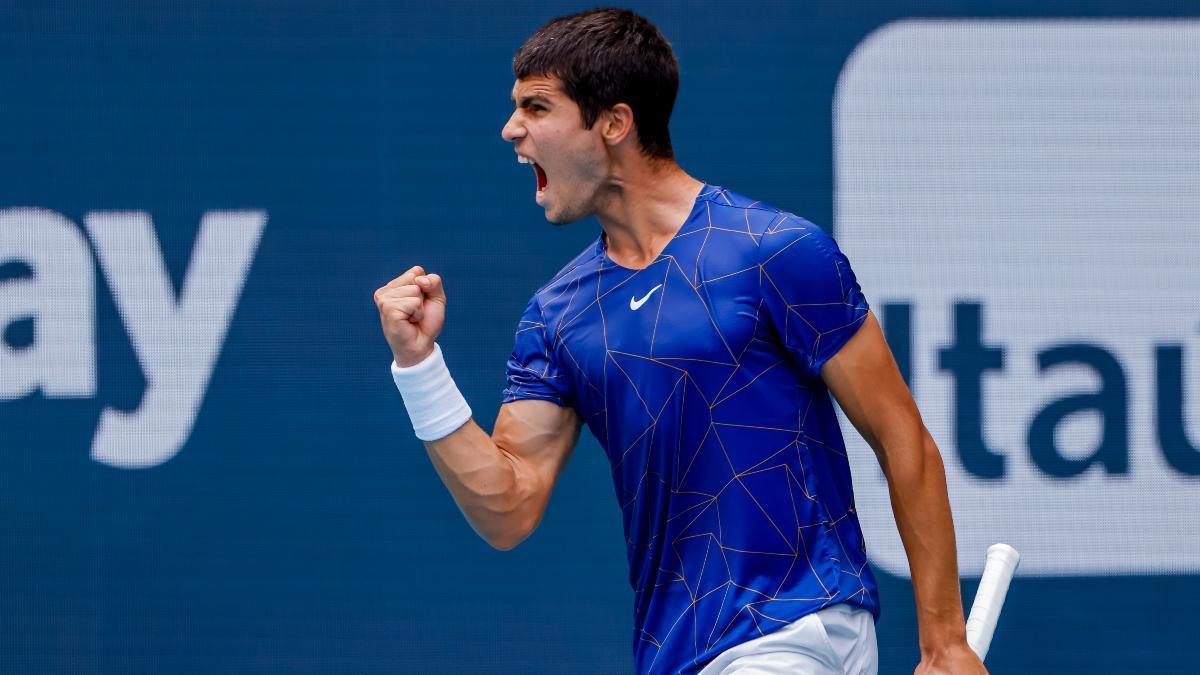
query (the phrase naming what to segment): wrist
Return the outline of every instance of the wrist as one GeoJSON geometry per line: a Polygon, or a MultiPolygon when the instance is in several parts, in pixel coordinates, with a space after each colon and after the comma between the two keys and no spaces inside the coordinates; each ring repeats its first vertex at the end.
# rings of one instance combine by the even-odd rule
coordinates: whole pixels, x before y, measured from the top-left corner
{"type": "Polygon", "coordinates": [[[426,360],[433,354],[436,343],[431,343],[426,349],[415,352],[401,353],[393,352],[394,362],[398,367],[403,368],[412,367],[426,360]]]}
{"type": "Polygon", "coordinates": [[[391,371],[396,386],[401,394],[417,437],[427,442],[441,439],[456,431],[471,419],[471,410],[450,375],[442,356],[440,348],[434,343],[430,355],[406,368],[393,361],[391,371]]]}
{"type": "Polygon", "coordinates": [[[946,626],[919,631],[919,646],[922,656],[924,657],[967,646],[965,623],[959,626],[946,626]]]}

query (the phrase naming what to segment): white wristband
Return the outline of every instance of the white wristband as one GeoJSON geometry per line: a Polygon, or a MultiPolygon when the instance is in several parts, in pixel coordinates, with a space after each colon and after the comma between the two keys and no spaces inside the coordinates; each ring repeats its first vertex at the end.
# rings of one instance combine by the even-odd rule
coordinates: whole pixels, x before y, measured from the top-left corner
{"type": "Polygon", "coordinates": [[[464,425],[472,416],[470,408],[455,384],[446,366],[439,346],[435,342],[432,354],[413,366],[399,367],[394,360],[390,366],[394,381],[400,392],[418,438],[424,441],[432,441],[446,437],[464,425]]]}

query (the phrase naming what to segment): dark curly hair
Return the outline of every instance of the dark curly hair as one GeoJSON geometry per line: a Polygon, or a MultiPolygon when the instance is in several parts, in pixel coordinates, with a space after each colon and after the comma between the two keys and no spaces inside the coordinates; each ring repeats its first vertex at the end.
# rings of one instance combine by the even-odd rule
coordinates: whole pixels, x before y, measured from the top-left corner
{"type": "Polygon", "coordinates": [[[565,93],[580,107],[585,128],[591,129],[602,111],[625,102],[632,109],[639,143],[644,154],[653,158],[674,159],[668,126],[679,85],[679,67],[671,46],[655,26],[643,17],[629,10],[610,8],[600,8],[554,19],[538,30],[522,45],[513,58],[513,72],[517,79],[538,75],[555,77],[562,81],[565,93]]]}

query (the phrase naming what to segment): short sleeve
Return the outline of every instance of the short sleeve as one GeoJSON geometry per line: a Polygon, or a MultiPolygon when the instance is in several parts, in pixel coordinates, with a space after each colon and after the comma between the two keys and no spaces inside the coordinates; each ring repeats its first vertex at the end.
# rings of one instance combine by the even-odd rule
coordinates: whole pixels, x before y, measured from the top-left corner
{"type": "Polygon", "coordinates": [[[819,377],[821,367],[855,334],[866,318],[869,307],[848,260],[831,237],[815,225],[793,215],[764,232],[759,244],[760,279],[765,310],[784,345],[799,366],[811,377],[819,377]]]}
{"type": "Polygon", "coordinates": [[[570,407],[572,403],[568,383],[561,371],[553,350],[546,323],[536,295],[529,302],[516,329],[513,350],[507,362],[507,383],[502,399],[505,404],[520,399],[535,399],[546,400],[564,407],[570,407]]]}

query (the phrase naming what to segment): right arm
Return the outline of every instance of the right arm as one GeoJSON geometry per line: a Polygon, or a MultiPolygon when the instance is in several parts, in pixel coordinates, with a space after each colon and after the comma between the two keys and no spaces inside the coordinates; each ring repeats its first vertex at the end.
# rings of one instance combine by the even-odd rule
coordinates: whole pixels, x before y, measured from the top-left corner
{"type": "MultiPolygon", "coordinates": [[[[525,539],[540,522],[554,485],[578,439],[582,420],[573,409],[542,400],[524,399],[502,405],[491,437],[471,419],[449,435],[424,443],[435,468],[472,528],[494,548],[509,550],[525,539]]],[[[415,266],[374,293],[380,314],[383,331],[398,366],[410,367],[429,357],[443,325],[446,298],[440,277],[415,266]]]]}
{"type": "Polygon", "coordinates": [[[581,421],[575,410],[542,400],[524,399],[502,405],[491,437],[472,420],[445,438],[425,443],[433,465],[468,521],[478,534],[496,549],[509,550],[527,538],[541,520],[554,485],[579,437],[581,421]]]}

